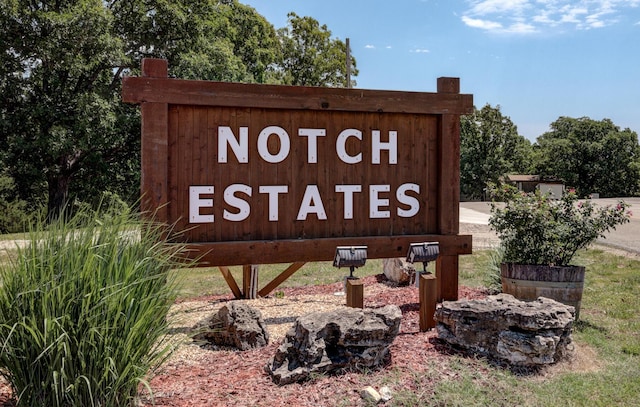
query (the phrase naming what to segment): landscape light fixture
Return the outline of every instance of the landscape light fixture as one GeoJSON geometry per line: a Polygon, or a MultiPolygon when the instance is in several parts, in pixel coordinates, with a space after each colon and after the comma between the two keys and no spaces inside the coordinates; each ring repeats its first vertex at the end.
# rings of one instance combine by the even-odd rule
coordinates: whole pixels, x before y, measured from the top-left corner
{"type": "Polygon", "coordinates": [[[423,242],[421,243],[411,243],[407,254],[406,261],[410,263],[421,262],[423,263],[423,268],[422,272],[417,272],[415,278],[415,283],[417,287],[419,284],[419,278],[421,274],[426,274],[427,270],[428,262],[437,260],[439,253],[439,242],[423,242]]]}
{"type": "Polygon", "coordinates": [[[367,258],[367,246],[338,246],[336,249],[333,266],[338,268],[345,267],[350,267],[350,278],[353,278],[354,269],[365,265],[367,258]]]}

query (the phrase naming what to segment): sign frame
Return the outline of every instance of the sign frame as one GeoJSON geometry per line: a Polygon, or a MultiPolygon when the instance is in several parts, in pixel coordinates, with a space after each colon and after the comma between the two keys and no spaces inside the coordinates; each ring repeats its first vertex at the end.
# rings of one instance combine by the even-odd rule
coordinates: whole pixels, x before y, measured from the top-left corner
{"type": "Polygon", "coordinates": [[[369,259],[380,258],[405,257],[411,243],[424,242],[439,242],[441,254],[436,262],[440,299],[454,300],[458,298],[458,255],[472,253],[472,236],[459,234],[460,132],[460,115],[473,113],[473,95],[461,94],[459,78],[438,77],[436,93],[248,84],[187,80],[169,78],[167,60],[145,58],[142,62],[142,77],[123,77],[122,97],[124,102],[140,104],[142,117],[141,159],[142,163],[141,190],[141,211],[154,215],[154,220],[174,225],[189,214],[175,211],[176,202],[170,198],[176,186],[172,184],[170,164],[172,122],[170,110],[175,106],[196,106],[213,108],[280,109],[294,116],[297,112],[341,112],[359,114],[428,116],[435,121],[435,144],[437,151],[430,156],[438,158],[433,173],[437,196],[429,202],[435,223],[427,233],[393,234],[363,236],[295,238],[212,241],[208,239],[200,241],[192,235],[186,240],[187,247],[200,265],[224,267],[234,265],[293,263],[298,269],[303,262],[332,260],[337,246],[367,246],[369,259]]]}

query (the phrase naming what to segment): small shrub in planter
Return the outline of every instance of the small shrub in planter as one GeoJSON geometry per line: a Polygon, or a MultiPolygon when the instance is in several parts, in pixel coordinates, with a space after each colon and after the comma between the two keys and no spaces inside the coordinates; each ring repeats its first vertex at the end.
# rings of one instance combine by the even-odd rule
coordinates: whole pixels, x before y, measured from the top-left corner
{"type": "Polygon", "coordinates": [[[494,196],[505,202],[504,207],[493,201],[489,226],[498,233],[504,253],[503,262],[520,264],[565,266],[569,264],[578,250],[585,248],[607,232],[618,225],[628,222],[631,215],[625,202],[621,201],[615,206],[598,207],[589,200],[580,202],[573,191],[568,191],[558,200],[552,199],[550,195],[538,192],[524,193],[512,187],[493,188],[494,196]]]}
{"type": "Polygon", "coordinates": [[[577,320],[579,316],[584,280],[584,267],[570,265],[576,252],[588,246],[612,228],[629,221],[630,215],[627,204],[621,201],[614,206],[597,207],[592,201],[579,201],[574,191],[565,192],[559,200],[552,199],[550,195],[538,192],[524,193],[512,187],[507,186],[499,189],[493,188],[493,195],[504,201],[504,206],[493,202],[489,224],[497,233],[501,241],[501,248],[503,255],[501,267],[502,290],[522,300],[534,300],[540,296],[551,298],[575,307],[577,320]]]}
{"type": "Polygon", "coordinates": [[[108,216],[98,217],[80,213],[67,221],[55,221],[31,233],[31,245],[19,251],[18,258],[8,264],[0,264],[0,372],[11,384],[20,406],[121,406],[134,405],[138,389],[148,374],[164,360],[171,348],[161,340],[167,331],[167,314],[175,296],[175,286],[169,278],[169,271],[177,264],[179,248],[169,250],[162,238],[165,228],[138,222],[128,213],[118,214],[108,209],[108,216]]]}

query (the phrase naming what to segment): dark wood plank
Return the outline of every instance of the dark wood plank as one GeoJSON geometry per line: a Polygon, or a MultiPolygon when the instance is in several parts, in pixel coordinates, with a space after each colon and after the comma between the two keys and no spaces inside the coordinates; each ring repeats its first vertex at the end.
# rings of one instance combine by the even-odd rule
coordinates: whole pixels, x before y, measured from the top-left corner
{"type": "MultiPolygon", "coordinates": [[[[167,182],[169,206],[168,207],[168,213],[169,219],[180,219],[181,215],[178,208],[177,201],[180,192],[178,188],[179,169],[180,161],[178,138],[179,112],[178,106],[169,106],[168,119],[168,141],[167,174],[168,178],[167,182]]],[[[182,225],[176,223],[176,226],[181,227],[182,225]]]]}
{"type": "Polygon", "coordinates": [[[182,80],[168,78],[124,77],[123,82],[122,98],[124,102],[133,103],[149,102],[217,106],[238,106],[258,108],[271,108],[332,111],[386,112],[432,114],[470,114],[473,109],[473,96],[467,94],[412,92],[336,88],[304,87],[231,83],[206,81],[182,80]]]}
{"type": "Polygon", "coordinates": [[[460,164],[459,160],[460,152],[460,120],[459,116],[451,115],[443,115],[440,120],[441,124],[440,135],[440,174],[439,185],[440,189],[439,196],[439,233],[444,234],[457,234],[459,230],[459,208],[460,194],[459,190],[460,180],[460,164]]]}
{"type": "Polygon", "coordinates": [[[290,277],[302,267],[307,263],[305,262],[296,262],[293,263],[260,290],[258,294],[261,297],[265,297],[268,295],[276,288],[290,277]]]}
{"type": "Polygon", "coordinates": [[[232,291],[235,297],[235,298],[239,299],[243,297],[243,295],[228,267],[226,266],[220,266],[219,269],[225,280],[232,291]]]}
{"type": "Polygon", "coordinates": [[[168,175],[167,147],[168,143],[168,105],[164,103],[144,103],[141,106],[142,118],[141,163],[142,167],[141,184],[141,210],[148,215],[153,216],[155,220],[168,223],[168,187],[167,183],[168,175]]]}
{"type": "Polygon", "coordinates": [[[318,239],[303,239],[272,241],[226,242],[195,243],[186,245],[189,250],[187,255],[194,258],[200,258],[200,264],[211,266],[229,265],[290,263],[304,261],[328,261],[333,260],[336,246],[368,245],[368,258],[389,258],[406,256],[410,243],[430,241],[440,243],[440,254],[445,255],[470,254],[472,250],[472,235],[410,235],[408,236],[376,237],[353,237],[318,239]]]}

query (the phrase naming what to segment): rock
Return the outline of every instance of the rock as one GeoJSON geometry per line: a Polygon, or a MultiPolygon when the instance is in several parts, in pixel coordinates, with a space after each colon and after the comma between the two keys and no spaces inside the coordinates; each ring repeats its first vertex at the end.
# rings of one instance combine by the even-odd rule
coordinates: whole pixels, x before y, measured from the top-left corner
{"type": "Polygon", "coordinates": [[[459,346],[481,355],[503,361],[515,366],[535,366],[552,364],[571,354],[573,350],[571,331],[575,315],[574,308],[547,298],[541,297],[532,302],[522,302],[507,294],[501,294],[481,300],[463,300],[452,302],[445,302],[436,311],[435,318],[437,323],[436,327],[439,338],[451,344],[459,346]]]}
{"type": "Polygon", "coordinates": [[[240,301],[233,301],[222,307],[217,313],[200,323],[193,329],[199,333],[193,336],[193,339],[197,341],[204,341],[218,345],[235,347],[241,350],[245,350],[262,347],[267,345],[269,341],[269,335],[260,311],[240,301]]]}
{"type": "Polygon", "coordinates": [[[376,404],[380,402],[382,398],[380,394],[373,387],[369,386],[361,390],[360,395],[362,399],[368,402],[371,402],[376,404]]]}
{"type": "Polygon", "coordinates": [[[386,259],[383,259],[383,272],[388,280],[399,285],[406,285],[410,283],[416,271],[413,264],[406,262],[406,260],[402,258],[390,258],[386,259]]]}
{"type": "Polygon", "coordinates": [[[389,347],[398,334],[402,315],[399,307],[394,304],[375,309],[364,309],[345,307],[328,312],[307,314],[299,317],[274,355],[269,361],[265,368],[274,382],[281,385],[306,380],[313,373],[334,373],[346,369],[376,368],[389,362],[389,347]]]}
{"type": "Polygon", "coordinates": [[[381,401],[384,402],[390,401],[392,398],[392,393],[390,388],[386,386],[382,386],[384,387],[380,388],[379,393],[381,397],[381,401]]]}

